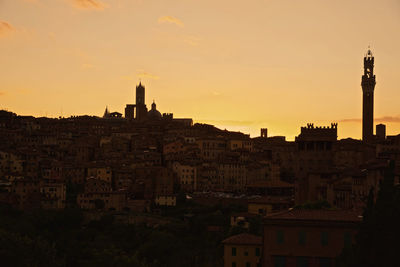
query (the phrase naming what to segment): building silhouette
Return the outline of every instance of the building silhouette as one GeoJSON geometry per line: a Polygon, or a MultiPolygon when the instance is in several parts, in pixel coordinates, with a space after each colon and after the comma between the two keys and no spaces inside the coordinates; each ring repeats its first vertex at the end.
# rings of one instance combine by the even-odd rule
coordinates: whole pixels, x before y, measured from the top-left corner
{"type": "Polygon", "coordinates": [[[160,112],[156,109],[156,102],[155,104],[154,100],[151,106],[151,110],[148,112],[147,117],[148,115],[148,119],[153,120],[161,120],[162,116],[160,112]]]}
{"type": "Polygon", "coordinates": [[[376,124],[376,138],[379,140],[385,140],[386,138],[386,125],[382,124],[378,124],[377,126],[376,124]]]}
{"type": "Polygon", "coordinates": [[[145,103],[145,87],[140,83],[136,87],[136,103],[134,104],[127,104],[125,110],[125,118],[133,120],[134,119],[141,121],[145,120],[147,116],[147,107],[145,103]]]}
{"type": "Polygon", "coordinates": [[[135,105],[133,104],[127,104],[125,108],[125,118],[128,119],[133,120],[135,117],[134,113],[135,109],[135,105]]]}
{"type": "Polygon", "coordinates": [[[268,136],[268,129],[266,128],[261,128],[261,132],[260,136],[263,138],[267,138],[268,136]]]}
{"type": "Polygon", "coordinates": [[[144,120],[147,116],[147,108],[145,102],[145,88],[140,82],[138,86],[136,86],[136,119],[139,120],[144,120]]]}
{"type": "Polygon", "coordinates": [[[374,62],[374,58],[370,49],[368,51],[364,58],[364,74],[362,77],[362,82],[361,84],[363,92],[363,113],[362,136],[362,140],[365,142],[371,142],[373,139],[373,120],[374,98],[374,90],[376,82],[374,72],[373,74],[374,62]]]}
{"type": "Polygon", "coordinates": [[[122,118],[122,114],[118,112],[111,112],[109,111],[107,105],[104,113],[103,118],[107,119],[112,118],[122,118]]]}

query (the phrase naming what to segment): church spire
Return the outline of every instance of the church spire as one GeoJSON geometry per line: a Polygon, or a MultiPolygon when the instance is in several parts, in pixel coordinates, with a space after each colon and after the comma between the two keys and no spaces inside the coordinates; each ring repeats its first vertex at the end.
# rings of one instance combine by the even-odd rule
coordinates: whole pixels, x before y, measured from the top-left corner
{"type": "Polygon", "coordinates": [[[109,114],[108,107],[107,105],[104,113],[103,118],[105,118],[109,117],[109,114]]]}

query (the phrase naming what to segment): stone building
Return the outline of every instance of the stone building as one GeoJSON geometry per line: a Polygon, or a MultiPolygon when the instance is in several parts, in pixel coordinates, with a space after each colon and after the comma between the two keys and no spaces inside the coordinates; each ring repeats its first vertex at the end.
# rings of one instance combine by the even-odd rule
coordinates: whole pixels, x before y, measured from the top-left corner
{"type": "Polygon", "coordinates": [[[312,266],[329,267],[334,266],[336,257],[340,255],[344,247],[350,247],[354,241],[358,225],[362,220],[360,213],[352,211],[332,210],[315,210],[293,209],[288,211],[267,215],[264,220],[263,249],[263,257],[262,262],[263,266],[279,267],[292,266],[312,266]]]}
{"type": "Polygon", "coordinates": [[[301,134],[294,139],[297,145],[298,168],[297,171],[298,176],[305,173],[309,171],[314,171],[328,168],[332,166],[333,162],[334,155],[333,148],[337,140],[337,123],[332,123],[330,127],[314,127],[314,123],[310,123],[305,127],[301,127],[301,134]]]}
{"type": "Polygon", "coordinates": [[[245,233],[232,236],[222,241],[222,243],[224,246],[224,267],[256,267],[261,266],[261,255],[263,243],[262,242],[262,237],[245,233]]]}

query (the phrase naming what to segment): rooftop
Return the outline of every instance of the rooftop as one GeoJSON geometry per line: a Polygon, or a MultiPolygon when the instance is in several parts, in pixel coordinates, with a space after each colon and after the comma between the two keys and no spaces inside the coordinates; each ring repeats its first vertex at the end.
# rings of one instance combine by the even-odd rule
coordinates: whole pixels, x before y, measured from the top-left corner
{"type": "Polygon", "coordinates": [[[244,233],[236,235],[235,235],[228,238],[222,241],[223,244],[227,244],[244,245],[262,245],[262,237],[250,234],[244,233]]]}
{"type": "Polygon", "coordinates": [[[265,218],[268,220],[291,220],[314,221],[331,221],[352,222],[358,222],[362,221],[362,214],[360,211],[346,210],[339,210],[317,209],[319,210],[311,209],[289,209],[291,210],[276,213],[268,215],[265,218]]]}

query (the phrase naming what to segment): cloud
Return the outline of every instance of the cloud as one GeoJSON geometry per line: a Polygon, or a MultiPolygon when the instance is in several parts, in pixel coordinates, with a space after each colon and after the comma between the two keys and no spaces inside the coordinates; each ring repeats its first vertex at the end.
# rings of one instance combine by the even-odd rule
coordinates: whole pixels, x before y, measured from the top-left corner
{"type": "MultiPolygon", "coordinates": [[[[383,117],[374,118],[374,122],[383,123],[400,123],[400,117],[387,116],[383,116],[383,117]]],[[[352,118],[350,119],[344,119],[339,121],[339,122],[348,123],[348,122],[353,123],[361,123],[362,121],[362,119],[360,118],[352,118]]]]}
{"type": "Polygon", "coordinates": [[[152,74],[142,70],[138,70],[136,75],[127,75],[121,76],[121,79],[131,81],[137,81],[138,77],[140,79],[149,79],[156,80],[160,79],[160,77],[154,74],[152,74]]]}
{"type": "Polygon", "coordinates": [[[4,21],[0,21],[0,38],[3,37],[7,36],[7,35],[12,33],[16,31],[14,27],[10,24],[4,21]]]}
{"type": "Polygon", "coordinates": [[[215,91],[214,91],[213,90],[212,95],[217,96],[223,95],[219,92],[215,91]]]}
{"type": "Polygon", "coordinates": [[[337,121],[339,122],[346,123],[350,122],[349,123],[353,122],[357,122],[357,123],[361,122],[361,119],[357,118],[352,118],[350,119],[344,119],[337,121]]]}
{"type": "Polygon", "coordinates": [[[98,0],[70,0],[72,5],[76,8],[79,9],[84,9],[88,10],[89,9],[102,10],[108,7],[106,4],[98,0]]]}
{"type": "Polygon", "coordinates": [[[400,121],[400,117],[384,116],[385,117],[377,118],[374,120],[377,122],[392,122],[399,123],[400,121]]]}
{"type": "Polygon", "coordinates": [[[191,36],[189,36],[185,38],[184,41],[187,44],[193,46],[198,46],[200,41],[201,41],[201,39],[197,37],[191,36]]]}
{"type": "Polygon", "coordinates": [[[171,16],[163,16],[158,18],[158,23],[167,23],[174,24],[180,27],[184,27],[184,26],[183,22],[179,19],[175,17],[171,16]]]}
{"type": "Polygon", "coordinates": [[[156,75],[146,72],[142,71],[143,72],[140,72],[136,75],[140,78],[146,78],[156,80],[158,80],[160,77],[156,75]]]}
{"type": "Polygon", "coordinates": [[[231,120],[210,120],[206,119],[202,120],[203,119],[199,119],[195,121],[209,123],[217,125],[236,126],[250,126],[259,124],[259,122],[257,121],[249,121],[231,120]]]}
{"type": "Polygon", "coordinates": [[[83,63],[82,65],[81,63],[81,68],[84,69],[91,69],[95,68],[95,65],[88,63],[83,63]]]}

